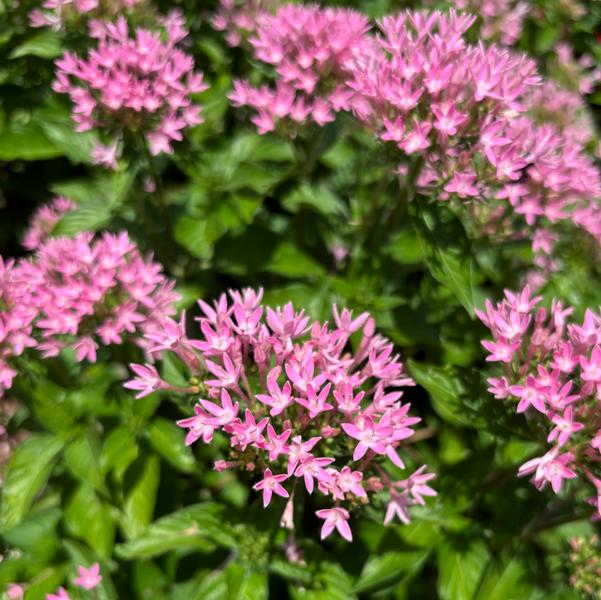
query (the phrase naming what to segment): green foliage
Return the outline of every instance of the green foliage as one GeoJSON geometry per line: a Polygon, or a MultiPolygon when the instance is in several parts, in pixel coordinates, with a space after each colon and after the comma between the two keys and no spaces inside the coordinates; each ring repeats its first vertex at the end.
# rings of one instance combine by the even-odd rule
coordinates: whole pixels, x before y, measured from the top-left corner
{"type": "MultiPolygon", "coordinates": [[[[287,560],[287,533],[277,527],[283,504],[264,512],[252,487],[254,474],[214,473],[213,463],[223,457],[222,441],[189,447],[175,421],[192,413],[179,396],[158,393],[137,401],[122,386],[128,363],[144,360],[140,350],[132,345],[100,351],[97,365],[78,366],[69,355],[43,361],[23,355],[13,393],[23,406],[9,427],[31,432],[14,450],[3,474],[0,521],[4,560],[0,562],[0,594],[9,582],[28,581],[26,600],[38,600],[73,578],[77,565],[101,564],[103,578],[97,600],[263,600],[267,598],[301,600],[523,600],[572,598],[562,560],[571,535],[596,531],[577,511],[577,492],[571,488],[558,500],[516,477],[517,467],[540,450],[540,437],[505,404],[492,400],[486,389],[487,368],[479,341],[487,334],[475,315],[486,297],[498,299],[503,289],[517,287],[532,260],[526,242],[513,240],[493,245],[475,235],[462,205],[414,196],[410,181],[400,184],[392,169],[398,164],[344,116],[323,128],[306,128],[295,139],[256,134],[243,113],[232,108],[226,97],[235,78],[256,73],[244,50],[229,48],[207,21],[217,2],[177,1],[191,25],[189,49],[212,86],[202,95],[205,123],[190,130],[173,155],[150,159],[132,151],[113,173],[93,165],[90,154],[99,134],[75,132],[68,103],[51,92],[53,61],[66,48],[84,50],[81,34],[29,29],[26,16],[32,2],[0,3],[0,245],[2,256],[22,254],[19,242],[34,209],[55,195],[66,195],[78,205],[55,226],[52,234],[71,236],[83,231],[126,230],[145,252],[151,252],[176,282],[192,328],[199,296],[209,301],[231,287],[265,287],[265,301],[278,306],[290,301],[314,317],[331,320],[331,304],[372,312],[381,333],[393,339],[417,385],[403,396],[423,420],[426,436],[411,449],[416,463],[427,462],[436,473],[437,497],[412,510],[413,524],[382,526],[385,507],[379,502],[352,513],[356,542],[319,541],[319,524],[305,513],[298,561],[287,560]],[[574,515],[580,519],[575,530],[557,526],[574,515]],[[149,180],[160,184],[150,193],[149,180]]],[[[544,65],[559,40],[568,35],[578,51],[590,50],[601,61],[601,49],[593,36],[601,21],[601,8],[591,7],[578,23],[566,24],[558,2],[536,0],[521,45],[544,65]]],[[[574,304],[578,315],[600,303],[599,268],[584,242],[578,239],[561,250],[564,265],[544,291],[574,304]]],[[[357,0],[322,4],[355,6],[374,18],[407,5],[396,0],[357,0]]],[[[187,385],[176,359],[162,362],[163,376],[176,385],[187,385]]],[[[590,101],[601,106],[600,91],[590,101]]]]}

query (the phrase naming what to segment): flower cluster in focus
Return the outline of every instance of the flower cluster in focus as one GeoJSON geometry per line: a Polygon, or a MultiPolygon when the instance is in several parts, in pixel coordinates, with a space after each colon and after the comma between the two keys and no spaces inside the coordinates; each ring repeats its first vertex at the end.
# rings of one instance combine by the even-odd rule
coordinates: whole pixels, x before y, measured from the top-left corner
{"type": "Polygon", "coordinates": [[[329,498],[329,506],[315,512],[323,520],[322,539],[336,529],[347,541],[352,539],[349,508],[367,503],[369,494],[385,494],[389,501],[384,522],[397,518],[409,522],[409,505],[425,503],[423,497],[436,495],[427,483],[434,477],[422,466],[406,479],[394,480],[395,468],[405,469],[401,451],[420,419],[409,415],[410,404],[402,402],[402,387],[413,385],[391,343],[376,333],[374,320],[365,312],[354,319],[350,311],[333,308],[334,326],[312,320],[301,311],[297,313],[291,303],[275,309],[261,305],[262,293],[247,289],[241,292],[230,292],[231,303],[224,294],[213,306],[199,301],[203,316],[198,319],[202,336],[190,339],[185,333],[184,321],[165,324],[164,331],[147,336],[152,352],[174,352],[187,367],[191,387],[182,389],[163,381],[153,365],[131,365],[136,377],[124,385],[142,397],[157,390],[170,390],[203,396],[195,406],[194,415],[177,422],[187,430],[187,445],[200,440],[208,444],[219,433],[230,439],[229,455],[215,464],[215,470],[242,469],[259,474],[254,489],[262,493],[264,507],[270,504],[274,495],[289,499],[280,525],[293,529],[294,496],[300,483],[308,494],[318,493],[329,498]]]}
{"type": "Polygon", "coordinates": [[[555,493],[559,493],[565,481],[581,476],[593,485],[596,494],[590,501],[595,508],[597,517],[601,515],[601,415],[599,408],[601,397],[601,316],[587,309],[583,323],[567,321],[573,311],[554,300],[549,311],[545,307],[536,308],[542,298],[532,297],[528,286],[519,293],[505,292],[505,298],[495,306],[487,300],[485,312],[478,311],[478,316],[491,331],[494,340],[481,342],[489,354],[487,361],[503,363],[504,375],[488,379],[490,392],[497,398],[516,402],[516,412],[528,414],[531,420],[536,419],[548,433],[547,440],[551,447],[546,454],[526,462],[519,470],[519,475],[532,475],[535,486],[541,490],[549,484],[555,493]]]}
{"type": "Polygon", "coordinates": [[[73,238],[52,238],[41,243],[32,257],[6,262],[0,257],[0,393],[12,386],[12,382],[17,373],[10,363],[12,358],[20,356],[27,348],[36,348],[44,357],[57,356],[64,348],[73,348],[78,361],[95,361],[99,345],[121,344],[126,337],[132,337],[143,347],[144,341],[139,334],[155,331],[161,321],[174,313],[173,303],[179,298],[173,291],[174,284],[162,274],[161,267],[150,258],[144,258],[125,232],[117,234],[105,233],[95,238],[93,233],[84,232],[73,238]]]}
{"type": "Polygon", "coordinates": [[[299,125],[312,122],[322,126],[334,120],[336,112],[350,110],[353,92],[345,85],[349,66],[355,52],[369,42],[365,35],[369,27],[368,19],[356,11],[345,9],[322,9],[314,5],[303,6],[285,5],[272,16],[266,13],[257,17],[256,33],[249,40],[252,46],[254,58],[274,67],[276,74],[276,82],[274,88],[266,84],[258,88],[246,81],[238,80],[234,82],[234,89],[229,97],[235,107],[251,107],[254,113],[252,120],[261,135],[280,127],[294,133],[299,125]]]}
{"type": "Polygon", "coordinates": [[[596,600],[601,599],[601,544],[597,535],[595,535],[587,539],[583,537],[575,538],[570,541],[571,551],[569,558],[570,560],[569,564],[571,572],[570,582],[573,588],[578,592],[596,600]]]}
{"type": "Polygon", "coordinates": [[[165,43],[158,32],[137,28],[131,37],[125,17],[119,17],[115,23],[95,22],[91,24],[91,35],[98,40],[97,48],[91,50],[84,59],[68,52],[56,62],[57,70],[53,90],[69,95],[74,105],[72,115],[79,132],[97,127],[111,138],[109,146],[99,146],[94,153],[95,161],[110,168],[115,168],[119,142],[125,135],[139,139],[144,137],[152,155],[173,152],[172,143],[183,139],[182,130],[202,122],[201,107],[193,101],[192,95],[207,89],[202,73],[195,71],[193,58],[178,48],[178,43],[187,35],[181,14],[173,12],[161,20],[167,35],[165,43]]]}

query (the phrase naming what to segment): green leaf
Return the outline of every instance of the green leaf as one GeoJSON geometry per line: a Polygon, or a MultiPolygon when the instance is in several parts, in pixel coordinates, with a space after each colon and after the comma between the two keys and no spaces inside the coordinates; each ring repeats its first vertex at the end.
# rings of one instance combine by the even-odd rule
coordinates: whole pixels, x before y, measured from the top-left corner
{"type": "Polygon", "coordinates": [[[439,575],[437,588],[441,600],[472,600],[479,585],[489,559],[489,553],[483,542],[475,538],[474,540],[463,544],[455,544],[447,540],[443,541],[437,548],[439,575]]]}
{"type": "Polygon", "coordinates": [[[108,560],[111,555],[114,542],[115,526],[110,506],[104,503],[96,494],[93,487],[87,483],[82,482],[68,500],[65,506],[64,519],[67,530],[75,537],[85,541],[103,560],[108,560]]]}
{"type": "Polygon", "coordinates": [[[326,185],[312,186],[307,183],[302,183],[282,199],[282,206],[291,212],[295,213],[304,207],[309,207],[321,214],[329,216],[334,215],[345,215],[347,212],[347,208],[338,196],[336,196],[326,185]]]}
{"type": "Polygon", "coordinates": [[[212,572],[203,572],[192,579],[182,584],[175,585],[171,596],[172,600],[179,600],[184,598],[187,600],[222,600],[228,597],[227,574],[222,571],[216,571],[212,572]]]}
{"type": "Polygon", "coordinates": [[[177,549],[195,549],[201,551],[210,551],[214,549],[216,544],[230,547],[235,543],[221,517],[223,507],[213,503],[201,503],[177,511],[159,519],[150,525],[143,535],[126,543],[117,546],[117,555],[127,560],[138,558],[147,558],[177,549]]]}
{"type": "Polygon", "coordinates": [[[104,486],[104,480],[102,475],[99,461],[100,447],[99,440],[89,431],[68,444],[65,450],[65,461],[67,466],[76,477],[91,484],[97,490],[101,490],[104,486]]]}
{"type": "Polygon", "coordinates": [[[49,29],[45,29],[29,37],[29,38],[12,50],[9,57],[13,59],[25,56],[35,56],[50,59],[60,56],[63,52],[60,34],[49,29]]]}
{"type": "Polygon", "coordinates": [[[124,485],[126,489],[123,514],[121,525],[128,539],[135,538],[143,534],[153,517],[160,474],[160,461],[156,455],[147,455],[139,458],[130,466],[125,476],[124,485]]]}
{"type": "Polygon", "coordinates": [[[14,125],[6,128],[0,134],[0,160],[5,161],[22,160],[31,161],[55,158],[62,155],[62,151],[51,141],[46,133],[40,125],[31,122],[26,125],[14,125]]]}
{"type": "Polygon", "coordinates": [[[114,469],[117,480],[121,480],[130,464],[136,459],[139,451],[135,436],[128,427],[122,426],[114,429],[106,438],[100,457],[100,464],[104,476],[114,469]]]}
{"type": "Polygon", "coordinates": [[[53,554],[60,545],[60,541],[57,535],[56,529],[61,517],[61,510],[57,508],[51,508],[32,512],[28,517],[16,526],[3,534],[3,539],[11,546],[34,556],[40,556],[40,558],[49,557],[53,554]]]}
{"type": "Polygon", "coordinates": [[[228,600],[267,600],[268,596],[268,584],[267,573],[233,563],[228,567],[226,572],[228,589],[228,600]]]}
{"type": "Polygon", "coordinates": [[[525,600],[531,597],[531,590],[525,582],[528,575],[528,571],[523,563],[519,559],[515,558],[504,564],[498,564],[492,561],[489,565],[484,579],[474,600],[525,600]]]}
{"type": "Polygon", "coordinates": [[[366,563],[354,587],[354,591],[359,594],[369,593],[389,587],[407,576],[408,573],[414,574],[423,564],[429,553],[428,549],[420,551],[408,551],[404,552],[398,551],[387,552],[382,554],[371,556],[366,563]]]}
{"type": "Polygon", "coordinates": [[[189,473],[195,470],[196,462],[190,448],[185,445],[185,432],[172,421],[162,418],[157,418],[150,423],[148,430],[149,440],[153,448],[168,462],[176,468],[185,473],[189,473]]]}
{"type": "Polygon", "coordinates": [[[290,278],[310,278],[321,277],[325,274],[323,268],[311,258],[302,252],[290,241],[283,241],[275,250],[269,263],[265,268],[267,271],[290,278]]]}
{"type": "Polygon", "coordinates": [[[74,210],[65,214],[61,219],[54,229],[53,234],[57,236],[71,236],[84,231],[96,231],[106,226],[109,222],[111,218],[111,211],[109,206],[101,199],[100,199],[78,207],[74,210]]]}
{"type": "Polygon", "coordinates": [[[0,511],[0,522],[2,529],[6,530],[12,528],[22,521],[36,496],[44,485],[49,476],[57,456],[63,446],[63,441],[53,435],[45,434],[33,434],[23,442],[15,449],[9,462],[2,491],[2,501],[0,511]]]}
{"type": "Polygon", "coordinates": [[[409,204],[409,209],[415,231],[420,241],[422,252],[431,275],[439,282],[449,288],[471,316],[474,314],[474,281],[472,251],[462,224],[449,209],[439,203],[435,206],[423,202],[419,199],[409,204]]]}
{"type": "Polygon", "coordinates": [[[463,413],[463,407],[459,399],[465,390],[461,381],[456,377],[451,369],[420,363],[409,359],[408,364],[411,375],[415,381],[429,392],[434,408],[439,415],[450,423],[461,425],[469,423],[463,413]]]}

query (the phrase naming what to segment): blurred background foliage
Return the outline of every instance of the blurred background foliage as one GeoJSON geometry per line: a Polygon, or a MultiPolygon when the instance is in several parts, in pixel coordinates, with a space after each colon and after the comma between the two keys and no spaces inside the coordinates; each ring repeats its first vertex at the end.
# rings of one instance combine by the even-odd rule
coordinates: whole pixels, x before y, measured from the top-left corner
{"type": "MultiPolygon", "coordinates": [[[[362,598],[493,600],[581,597],[569,586],[568,538],[594,532],[575,488],[558,498],[516,478],[517,467],[538,449],[541,441],[509,407],[490,399],[485,386],[486,367],[480,342],[487,332],[473,314],[486,297],[498,298],[505,287],[516,288],[531,259],[529,242],[498,242],[472,236],[462,210],[422,199],[408,204],[383,148],[344,117],[323,128],[307,128],[294,140],[256,134],[244,114],[231,108],[226,97],[233,78],[260,70],[243,50],[229,48],[209,24],[215,3],[192,1],[163,3],[184,10],[191,32],[187,45],[212,87],[201,95],[206,122],[192,129],[174,155],[156,160],[163,187],[152,193],[144,191],[145,158],[132,157],[128,166],[113,174],[90,164],[94,134],[75,134],[67,101],[52,94],[53,62],[67,43],[62,33],[28,28],[27,15],[34,2],[0,0],[0,251],[3,256],[21,256],[20,238],[34,209],[57,194],[71,197],[79,207],[60,222],[56,233],[126,228],[144,251],[151,251],[177,281],[183,307],[193,312],[196,298],[211,299],[229,287],[264,287],[268,304],[292,301],[316,318],[327,319],[332,302],[373,313],[380,330],[397,344],[419,386],[406,395],[428,428],[415,450],[437,474],[438,497],[415,512],[413,524],[382,527],[382,506],[371,506],[357,527],[356,543],[316,542],[317,523],[307,515],[303,565],[288,563],[271,509],[264,512],[246,480],[211,470],[219,447],[186,447],[174,420],[190,412],[175,399],[156,394],[138,401],[121,387],[127,362],[142,358],[134,346],[104,351],[96,365],[79,365],[67,357],[40,362],[24,359],[12,395],[22,403],[10,426],[32,432],[14,451],[3,484],[0,526],[6,556],[0,564],[0,587],[12,581],[32,581],[25,598],[42,599],[74,571],[74,565],[100,559],[105,576],[97,598],[197,600],[284,598],[319,600],[362,598]]],[[[535,1],[518,47],[536,57],[543,73],[550,64],[559,39],[600,61],[601,2],[588,2],[583,17],[571,21],[559,0],[535,1]]],[[[544,288],[545,297],[557,296],[581,313],[601,302],[598,265],[592,263],[582,240],[576,239],[563,252],[564,266],[544,288]]],[[[408,5],[390,0],[323,3],[354,6],[375,18],[408,5]]],[[[588,97],[595,119],[599,119],[600,90],[588,97]]],[[[85,43],[74,30],[69,48],[85,43]]],[[[178,366],[166,364],[173,378],[178,366]]]]}

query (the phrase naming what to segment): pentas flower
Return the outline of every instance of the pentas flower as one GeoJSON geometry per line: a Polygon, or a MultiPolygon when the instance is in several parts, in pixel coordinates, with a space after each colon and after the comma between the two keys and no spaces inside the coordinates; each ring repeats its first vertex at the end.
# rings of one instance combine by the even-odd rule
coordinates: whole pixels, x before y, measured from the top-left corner
{"type": "Polygon", "coordinates": [[[65,588],[64,587],[60,587],[56,592],[57,593],[50,593],[46,595],[46,599],[49,600],[71,600],[69,595],[65,588]]]}
{"type": "Polygon", "coordinates": [[[138,28],[130,34],[126,19],[120,16],[115,23],[92,22],[91,36],[98,39],[97,47],[89,52],[85,59],[68,52],[56,62],[57,70],[53,90],[69,95],[74,105],[72,115],[77,131],[85,131],[97,127],[111,139],[111,145],[96,148],[93,159],[113,169],[115,165],[116,143],[125,134],[144,137],[153,155],[173,152],[173,143],[182,140],[184,129],[202,122],[201,107],[193,101],[193,95],[207,89],[202,73],[194,70],[194,59],[177,47],[187,34],[181,14],[174,12],[161,20],[166,33],[166,41],[156,32],[138,28]]]}
{"type": "Polygon", "coordinates": [[[89,568],[81,566],[78,567],[79,575],[74,581],[75,585],[86,590],[93,590],[99,585],[102,580],[102,576],[100,574],[100,567],[99,563],[95,563],[89,568]]]}
{"type": "Polygon", "coordinates": [[[159,323],[174,313],[174,303],[180,298],[173,291],[174,284],[161,273],[161,267],[149,257],[145,259],[124,231],[118,234],[105,233],[97,237],[87,232],[72,238],[52,238],[42,243],[32,257],[4,263],[0,256],[0,391],[10,388],[16,372],[8,360],[21,355],[26,348],[36,348],[44,357],[57,356],[64,348],[72,348],[78,361],[95,362],[99,345],[120,344],[129,338],[143,347],[149,342],[141,333],[151,335],[159,327],[159,323]]]}
{"type": "Polygon", "coordinates": [[[278,129],[294,133],[305,123],[315,123],[322,126],[334,120],[336,113],[350,109],[352,92],[345,84],[349,74],[349,67],[354,52],[371,42],[365,35],[369,27],[368,19],[359,13],[348,9],[322,9],[315,5],[302,6],[289,4],[282,7],[273,15],[263,13],[258,16],[255,34],[249,39],[255,59],[274,67],[276,75],[275,86],[263,85],[257,88],[246,81],[237,80],[229,97],[235,107],[250,107],[254,113],[252,120],[260,134],[278,129]]]}
{"type": "Polygon", "coordinates": [[[149,351],[172,351],[181,359],[189,375],[190,387],[179,388],[159,379],[157,371],[151,365],[132,365],[135,377],[124,385],[147,393],[160,389],[191,394],[197,401],[193,414],[177,422],[187,432],[186,443],[210,443],[216,435],[229,438],[229,454],[214,465],[217,471],[236,468],[258,473],[253,489],[262,493],[264,507],[281,498],[289,499],[281,519],[284,527],[293,527],[294,497],[303,487],[309,495],[328,498],[331,505],[316,512],[323,519],[322,538],[337,530],[347,541],[353,539],[348,521],[352,510],[376,497],[401,498],[407,508],[401,520],[409,520],[408,506],[423,503],[423,496],[436,494],[426,483],[434,476],[419,469],[406,479],[395,480],[393,474],[406,467],[401,452],[420,419],[409,415],[410,404],[404,403],[402,387],[413,385],[391,343],[375,332],[375,323],[367,312],[354,317],[349,310],[333,307],[333,324],[314,321],[290,303],[273,309],[262,304],[262,292],[248,289],[223,295],[212,306],[200,300],[199,337],[190,337],[175,322],[165,321],[162,330],[149,335],[149,351]]]}
{"type": "MultiPolygon", "coordinates": [[[[372,46],[364,45],[354,52],[354,60],[349,63],[347,85],[355,92],[350,101],[354,114],[386,144],[396,147],[401,165],[398,173],[407,173],[409,164],[418,167],[416,183],[420,193],[436,198],[472,205],[476,224],[481,226],[481,234],[498,237],[504,235],[516,236],[526,225],[536,231],[552,231],[558,222],[569,221],[601,243],[601,209],[597,200],[601,192],[601,179],[598,170],[582,146],[583,137],[565,124],[566,110],[560,120],[555,114],[574,100],[563,97],[540,104],[535,94],[541,80],[531,59],[496,46],[470,45],[463,39],[476,18],[455,13],[405,11],[399,15],[386,17],[379,22],[381,34],[372,46]]],[[[557,264],[539,252],[538,267],[550,272],[557,264]]]]}
{"type": "MultiPolygon", "coordinates": [[[[478,311],[478,316],[492,333],[493,341],[486,340],[481,343],[490,353],[488,360],[503,363],[504,376],[489,378],[490,391],[499,399],[516,402],[516,412],[528,414],[530,421],[548,430],[547,440],[552,446],[544,455],[531,459],[519,468],[519,476],[532,475],[532,481],[539,490],[549,485],[556,494],[560,492],[566,480],[581,478],[587,480],[595,490],[595,499],[601,495],[601,426],[597,409],[601,398],[601,316],[588,309],[582,323],[567,321],[573,311],[554,299],[549,310],[543,307],[537,308],[542,298],[533,296],[527,286],[518,295],[506,290],[504,299],[495,306],[487,300],[485,311],[478,311]]],[[[596,514],[601,517],[601,506],[595,500],[596,514]]]]}
{"type": "Polygon", "coordinates": [[[85,19],[96,18],[111,18],[128,10],[144,0],[44,0],[39,9],[34,9],[29,16],[31,27],[49,27],[57,31],[64,29],[68,26],[73,27],[85,19]]]}
{"type": "Polygon", "coordinates": [[[55,198],[50,202],[39,207],[32,216],[29,226],[24,235],[22,240],[22,244],[27,250],[32,251],[37,250],[44,241],[51,235],[54,228],[64,214],[75,209],[75,205],[70,199],[60,196],[55,198]]]}

